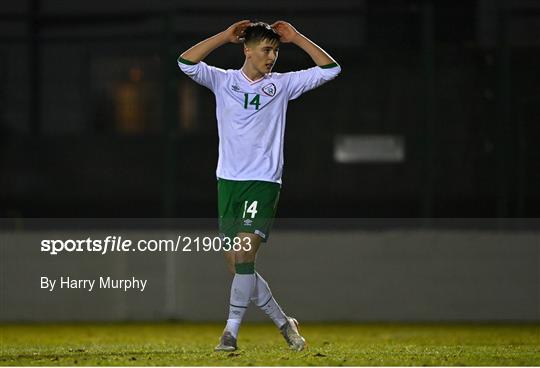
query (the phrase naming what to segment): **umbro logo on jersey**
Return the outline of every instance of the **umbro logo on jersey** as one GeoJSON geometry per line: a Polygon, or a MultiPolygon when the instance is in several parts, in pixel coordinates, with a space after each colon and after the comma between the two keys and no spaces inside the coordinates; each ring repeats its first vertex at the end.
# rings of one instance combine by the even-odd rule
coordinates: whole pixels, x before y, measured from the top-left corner
{"type": "Polygon", "coordinates": [[[276,86],[272,83],[270,83],[263,87],[262,90],[265,94],[272,97],[275,95],[276,91],[276,86]]]}
{"type": "Polygon", "coordinates": [[[251,226],[251,225],[253,221],[249,219],[245,219],[247,220],[244,220],[244,226],[251,226]]]}
{"type": "Polygon", "coordinates": [[[231,87],[232,90],[236,92],[239,92],[240,90],[240,88],[236,85],[233,84],[231,87]]]}

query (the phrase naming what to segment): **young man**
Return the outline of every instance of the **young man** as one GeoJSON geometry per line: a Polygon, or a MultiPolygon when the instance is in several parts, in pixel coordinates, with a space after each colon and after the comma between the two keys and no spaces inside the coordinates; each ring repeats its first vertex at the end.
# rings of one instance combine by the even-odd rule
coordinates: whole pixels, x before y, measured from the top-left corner
{"type": "Polygon", "coordinates": [[[220,230],[225,239],[239,239],[240,250],[225,252],[229,269],[234,275],[231,287],[229,317],[216,351],[232,351],[237,349],[237,335],[244,314],[251,301],[264,311],[278,327],[292,349],[299,351],[306,346],[304,338],[299,334],[297,321],[285,315],[271,293],[267,283],[255,270],[254,264],[260,244],[267,241],[272,221],[276,211],[281,185],[283,162],[283,144],[286,111],[288,102],[334,78],[340,73],[340,66],[322,49],[299,32],[289,23],[280,20],[271,25],[261,22],[253,23],[248,20],[243,20],[232,25],[224,31],[202,41],[180,55],[178,62],[180,69],[198,83],[211,89],[216,98],[219,139],[219,156],[217,168],[220,230]],[[271,72],[278,56],[280,43],[293,43],[308,53],[317,66],[305,70],[280,74],[271,72]],[[244,42],[245,62],[240,70],[225,70],[210,66],[202,61],[208,54],[221,45],[244,42]]]}

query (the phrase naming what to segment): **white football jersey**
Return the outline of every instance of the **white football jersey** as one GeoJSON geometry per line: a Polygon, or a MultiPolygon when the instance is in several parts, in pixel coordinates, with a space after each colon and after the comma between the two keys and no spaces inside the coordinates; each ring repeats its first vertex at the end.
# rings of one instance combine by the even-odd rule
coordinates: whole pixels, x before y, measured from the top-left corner
{"type": "Polygon", "coordinates": [[[241,181],[246,180],[256,180],[281,183],[282,171],[284,162],[283,153],[284,134],[288,101],[295,99],[305,92],[315,88],[336,77],[341,71],[340,66],[334,63],[321,67],[317,66],[304,70],[285,73],[269,73],[257,80],[252,81],[240,70],[225,70],[208,65],[202,61],[195,63],[179,58],[178,63],[181,70],[195,81],[208,88],[216,95],[216,113],[219,137],[219,156],[216,174],[218,178],[241,181]]]}

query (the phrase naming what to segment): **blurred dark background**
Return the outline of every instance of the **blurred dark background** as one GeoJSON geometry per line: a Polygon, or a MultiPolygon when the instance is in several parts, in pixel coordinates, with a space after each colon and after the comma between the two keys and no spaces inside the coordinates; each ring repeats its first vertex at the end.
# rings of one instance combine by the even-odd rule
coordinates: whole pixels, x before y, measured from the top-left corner
{"type": "MultiPolygon", "coordinates": [[[[540,1],[484,0],[471,1],[373,0],[310,1],[304,9],[287,1],[251,2],[136,0],[95,1],[30,0],[1,2],[0,14],[0,217],[214,217],[216,213],[216,190],[217,134],[213,93],[190,80],[176,67],[178,53],[240,19],[286,20],[322,46],[342,64],[341,77],[289,104],[282,194],[278,217],[540,217],[540,148],[540,1]]],[[[275,70],[281,72],[313,66],[308,56],[294,46],[284,44],[275,70]]],[[[239,68],[244,60],[240,45],[226,45],[209,56],[207,63],[226,68],[239,68]]]]}

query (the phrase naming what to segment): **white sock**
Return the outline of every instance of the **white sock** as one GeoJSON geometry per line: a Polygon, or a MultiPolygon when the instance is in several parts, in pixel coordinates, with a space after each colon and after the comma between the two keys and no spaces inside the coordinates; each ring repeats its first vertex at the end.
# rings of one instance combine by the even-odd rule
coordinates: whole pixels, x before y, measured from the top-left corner
{"type": "Polygon", "coordinates": [[[251,300],[262,310],[269,316],[279,329],[283,325],[287,322],[286,316],[281,308],[272,295],[269,287],[267,282],[262,278],[260,274],[256,273],[256,277],[255,288],[251,300]]]}
{"type": "Polygon", "coordinates": [[[225,329],[227,331],[231,332],[232,335],[236,338],[237,338],[239,327],[240,329],[241,320],[235,319],[228,319],[227,322],[225,329]]]}
{"type": "Polygon", "coordinates": [[[225,330],[230,331],[233,336],[237,338],[239,328],[250,301],[250,297],[253,293],[256,278],[255,274],[240,274],[236,273],[234,277],[231,287],[229,314],[225,330]]]}

